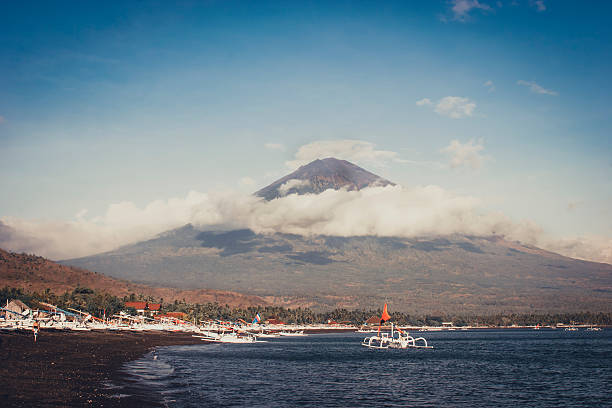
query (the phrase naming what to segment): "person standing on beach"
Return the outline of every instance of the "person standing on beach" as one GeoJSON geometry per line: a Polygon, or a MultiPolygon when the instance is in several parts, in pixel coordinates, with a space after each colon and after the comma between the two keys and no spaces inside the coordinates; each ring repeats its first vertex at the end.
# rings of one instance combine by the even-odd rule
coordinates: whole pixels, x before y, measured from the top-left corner
{"type": "Polygon", "coordinates": [[[33,326],[34,340],[36,343],[37,339],[37,335],[40,327],[40,325],[38,321],[34,321],[33,326]]]}

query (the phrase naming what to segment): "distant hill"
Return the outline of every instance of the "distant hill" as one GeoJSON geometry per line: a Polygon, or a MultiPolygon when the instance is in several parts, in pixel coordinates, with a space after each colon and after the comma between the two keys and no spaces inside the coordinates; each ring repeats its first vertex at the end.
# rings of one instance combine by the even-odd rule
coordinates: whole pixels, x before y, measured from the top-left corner
{"type": "Polygon", "coordinates": [[[274,182],[255,193],[255,195],[269,200],[291,194],[320,193],[328,189],[337,190],[343,188],[349,190],[359,190],[365,187],[395,185],[391,182],[347,161],[333,158],[318,159],[305,165],[288,175],[274,182]]]}
{"type": "MultiPolygon", "coordinates": [[[[115,277],[150,285],[173,286],[187,289],[202,288],[237,291],[262,297],[271,303],[292,307],[301,306],[323,309],[338,307],[357,308],[377,308],[385,301],[393,303],[394,310],[418,313],[454,312],[475,313],[549,311],[565,312],[580,311],[612,311],[612,265],[576,260],[496,236],[469,236],[459,235],[411,238],[367,237],[302,236],[285,234],[257,234],[250,230],[205,231],[186,225],[150,240],[129,245],[106,253],[63,262],[90,269],[115,277]]],[[[312,162],[256,192],[257,196],[270,200],[289,194],[315,194],[331,188],[354,190],[393,183],[344,160],[329,158],[312,162]]]]}
{"type": "Polygon", "coordinates": [[[256,296],[247,296],[234,292],[203,289],[189,290],[178,290],[174,288],[162,288],[136,284],[127,281],[115,279],[80,268],[62,265],[38,256],[26,254],[17,254],[0,249],[0,287],[6,286],[23,289],[29,291],[43,292],[49,288],[53,293],[60,294],[78,287],[85,287],[109,293],[116,296],[122,297],[133,293],[162,298],[166,301],[183,300],[202,303],[213,302],[241,307],[268,304],[264,300],[256,296]]]}

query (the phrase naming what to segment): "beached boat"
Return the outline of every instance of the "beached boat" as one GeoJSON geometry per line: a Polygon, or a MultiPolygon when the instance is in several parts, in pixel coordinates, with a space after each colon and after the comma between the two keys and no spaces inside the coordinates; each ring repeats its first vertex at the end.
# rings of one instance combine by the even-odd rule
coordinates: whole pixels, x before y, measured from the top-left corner
{"type": "Polygon", "coordinates": [[[255,336],[249,335],[243,335],[239,336],[236,332],[228,333],[223,333],[210,333],[210,335],[193,335],[193,337],[197,337],[206,342],[223,343],[251,343],[260,342],[262,341],[257,341],[255,336]]]}
{"type": "Polygon", "coordinates": [[[301,331],[282,331],[278,333],[281,336],[287,336],[291,337],[298,336],[304,336],[306,335],[303,330],[301,331]]]}
{"type": "Polygon", "coordinates": [[[248,334],[253,335],[259,338],[276,338],[281,337],[281,334],[278,333],[268,332],[267,333],[263,331],[255,332],[249,331],[251,332],[247,332],[248,334]]]}
{"type": "Polygon", "coordinates": [[[71,327],[70,330],[75,331],[91,331],[91,329],[87,327],[81,326],[73,326],[75,327],[71,327]]]}
{"type": "Polygon", "coordinates": [[[356,331],[358,333],[374,333],[378,331],[376,329],[362,328],[361,328],[356,331]]]}

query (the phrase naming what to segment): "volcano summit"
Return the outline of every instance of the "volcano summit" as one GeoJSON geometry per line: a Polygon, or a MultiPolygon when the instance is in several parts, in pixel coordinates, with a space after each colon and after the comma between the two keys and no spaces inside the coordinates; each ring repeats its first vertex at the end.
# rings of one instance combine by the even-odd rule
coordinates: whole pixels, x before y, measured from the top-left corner
{"type": "Polygon", "coordinates": [[[340,190],[338,189],[359,190],[369,187],[395,185],[391,182],[347,161],[334,158],[326,158],[316,160],[301,167],[292,173],[278,180],[256,192],[255,195],[270,200],[295,193],[300,194],[317,194],[329,189],[340,190]]]}

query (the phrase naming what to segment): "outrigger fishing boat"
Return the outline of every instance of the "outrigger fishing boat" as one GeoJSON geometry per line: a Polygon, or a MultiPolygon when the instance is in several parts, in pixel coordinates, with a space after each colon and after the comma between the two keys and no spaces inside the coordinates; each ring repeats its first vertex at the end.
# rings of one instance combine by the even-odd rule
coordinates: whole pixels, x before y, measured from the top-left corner
{"type": "Polygon", "coordinates": [[[355,331],[358,333],[376,333],[377,331],[378,330],[368,328],[366,327],[361,327],[357,330],[355,331]]]}
{"type": "MultiPolygon", "coordinates": [[[[218,321],[217,323],[211,324],[208,325],[205,330],[199,330],[197,334],[192,335],[193,337],[200,338],[202,341],[214,343],[257,343],[264,342],[266,341],[256,339],[259,337],[277,337],[275,336],[265,334],[262,328],[261,333],[257,333],[244,328],[240,325],[234,325],[229,322],[218,321]]],[[[257,313],[252,323],[250,323],[251,326],[260,322],[261,318],[257,313]]],[[[245,320],[238,319],[239,322],[245,325],[249,325],[245,320]]]]}
{"type": "Polygon", "coordinates": [[[405,332],[391,324],[391,333],[380,333],[382,323],[386,322],[391,318],[387,311],[387,304],[385,304],[379,325],[377,334],[373,336],[364,338],[361,345],[373,349],[385,349],[392,348],[396,349],[419,348],[432,349],[433,347],[429,346],[425,338],[421,337],[415,338],[409,335],[407,331],[405,332]]]}
{"type": "Polygon", "coordinates": [[[270,332],[264,332],[262,328],[260,331],[248,331],[247,333],[257,337],[260,338],[277,338],[282,336],[278,333],[270,332]]]}
{"type": "Polygon", "coordinates": [[[248,343],[263,342],[261,341],[257,341],[255,336],[239,336],[237,333],[233,332],[231,333],[222,333],[215,336],[204,336],[194,335],[194,337],[199,337],[203,341],[207,342],[222,343],[248,343]]]}
{"type": "Polygon", "coordinates": [[[306,335],[303,330],[299,331],[282,331],[277,333],[281,336],[295,337],[296,336],[304,336],[306,335]]]}
{"type": "Polygon", "coordinates": [[[364,338],[362,345],[369,348],[378,349],[397,348],[395,349],[418,348],[432,349],[433,347],[429,346],[425,338],[421,337],[415,338],[409,335],[409,333],[397,328],[396,329],[392,323],[390,333],[384,333],[369,337],[364,338]]]}

